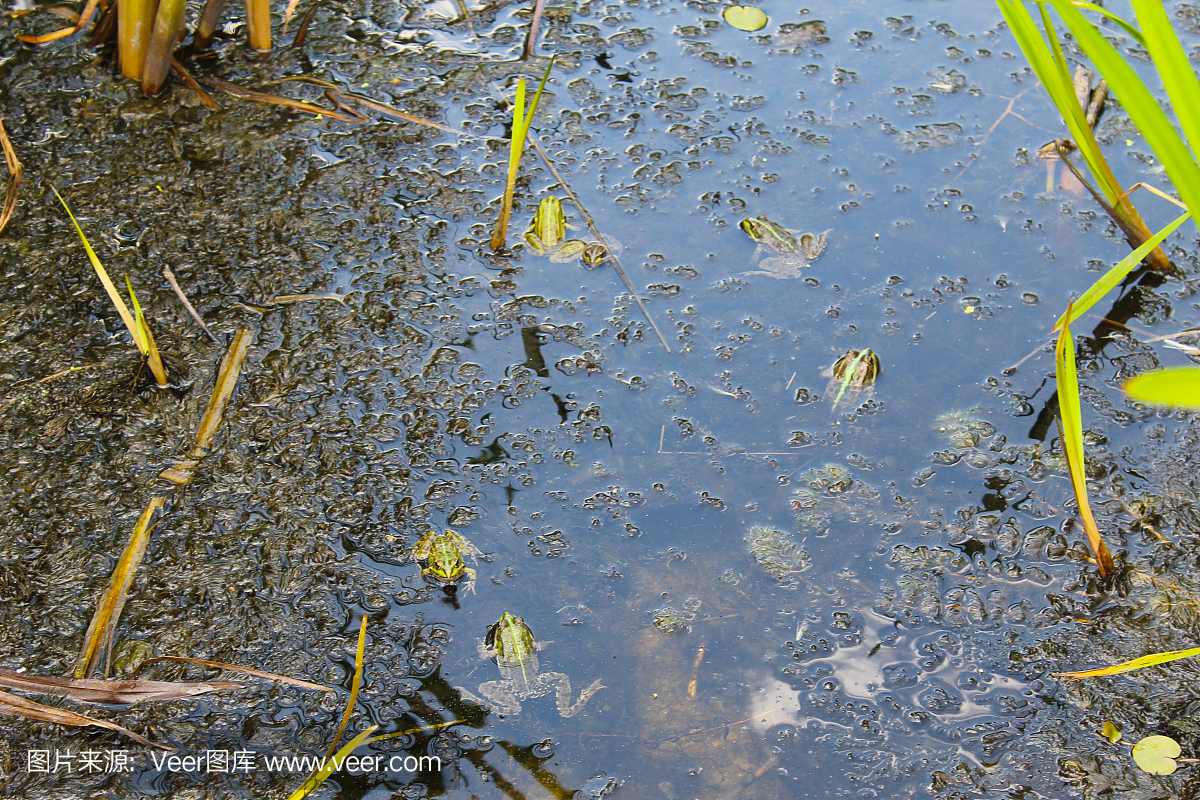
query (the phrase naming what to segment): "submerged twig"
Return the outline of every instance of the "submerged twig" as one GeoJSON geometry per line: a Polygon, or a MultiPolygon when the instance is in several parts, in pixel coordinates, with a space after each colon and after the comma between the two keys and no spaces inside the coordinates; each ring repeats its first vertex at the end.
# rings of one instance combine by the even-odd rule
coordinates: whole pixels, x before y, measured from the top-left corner
{"type": "Polygon", "coordinates": [[[179,699],[220,690],[241,688],[243,684],[228,682],[173,682],[169,681],[72,679],[58,677],[27,674],[0,668],[0,685],[20,691],[63,697],[79,702],[132,705],[143,702],[179,699]]]}
{"type": "Polygon", "coordinates": [[[201,318],[186,296],[169,267],[164,266],[163,273],[166,278],[179,299],[192,318],[210,339],[215,343],[219,343],[220,339],[215,335],[211,331],[206,325],[201,318]]]}
{"type": "Polygon", "coordinates": [[[210,110],[216,111],[220,109],[219,105],[211,95],[196,81],[182,64],[176,59],[172,57],[171,66],[175,73],[183,80],[185,84],[197,97],[204,106],[210,110]]]}
{"type": "Polygon", "coordinates": [[[564,190],[572,202],[579,210],[589,228],[592,233],[608,251],[614,266],[648,322],[655,332],[666,350],[672,352],[665,338],[651,316],[647,308],[634,288],[622,267],[616,254],[604,238],[596,226],[590,215],[555,166],[553,162],[535,139],[529,139],[548,168],[562,186],[564,190]]]}
{"type": "Polygon", "coordinates": [[[260,677],[307,689],[330,692],[336,690],[330,687],[251,668],[208,660],[179,656],[157,656],[142,660],[133,671],[134,676],[145,667],[155,663],[167,661],[172,662],[196,664],[202,666],[229,671],[256,677],[260,677]]]}
{"type": "Polygon", "coordinates": [[[15,38],[26,43],[41,44],[69,36],[82,31],[90,22],[99,4],[99,0],[89,0],[75,25],[57,30],[46,34],[36,35],[17,34],[15,38]]]}
{"type": "Polygon", "coordinates": [[[535,45],[546,0],[536,0],[533,11],[529,30],[524,43],[521,60],[526,60],[531,56],[535,45]]]}
{"type": "Polygon", "coordinates": [[[254,90],[220,79],[210,77],[203,79],[202,83],[236,97],[250,100],[270,105],[275,105],[320,116],[324,116],[346,122],[352,122],[357,121],[341,113],[312,103],[254,90]]]}

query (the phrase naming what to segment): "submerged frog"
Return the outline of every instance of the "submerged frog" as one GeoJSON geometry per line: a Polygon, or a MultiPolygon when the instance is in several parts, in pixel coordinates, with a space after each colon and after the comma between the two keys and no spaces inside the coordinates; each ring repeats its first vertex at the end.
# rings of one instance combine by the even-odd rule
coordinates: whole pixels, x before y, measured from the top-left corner
{"type": "Polygon", "coordinates": [[[546,197],[540,203],[530,228],[523,237],[529,246],[537,255],[548,256],[553,263],[567,263],[576,259],[586,247],[586,243],[578,239],[564,239],[566,230],[565,215],[560,201],[555,197],[546,197]]]}
{"type": "Polygon", "coordinates": [[[758,244],[758,252],[766,251],[774,255],[760,261],[758,270],[750,271],[742,274],[761,274],[783,279],[799,277],[801,268],[805,267],[822,253],[825,247],[828,230],[818,235],[807,233],[801,234],[798,239],[792,232],[763,215],[743,220],[738,226],[758,244]]]}
{"type": "Polygon", "coordinates": [[[569,676],[556,672],[539,672],[536,651],[545,645],[535,641],[533,634],[523,619],[505,611],[497,623],[490,627],[479,649],[481,657],[493,660],[500,672],[502,680],[484,682],[478,687],[485,701],[460,688],[461,697],[482,705],[492,705],[499,714],[514,715],[521,712],[520,701],[545,696],[554,690],[559,714],[565,718],[573,716],[580,711],[594,693],[604,687],[598,680],[583,690],[578,701],[571,705],[572,688],[569,676]]]}
{"type": "Polygon", "coordinates": [[[873,391],[873,386],[880,372],[880,362],[878,357],[871,349],[849,350],[825,373],[830,379],[825,395],[832,398],[832,409],[835,413],[840,406],[862,401],[867,399],[873,391]]]}
{"type": "Polygon", "coordinates": [[[441,534],[431,530],[420,538],[414,548],[412,556],[414,561],[421,562],[422,576],[429,582],[443,587],[449,593],[453,593],[460,581],[466,576],[466,588],[473,593],[476,576],[476,571],[465,566],[464,556],[469,556],[473,559],[482,553],[478,549],[462,536],[452,530],[447,530],[441,534]]]}

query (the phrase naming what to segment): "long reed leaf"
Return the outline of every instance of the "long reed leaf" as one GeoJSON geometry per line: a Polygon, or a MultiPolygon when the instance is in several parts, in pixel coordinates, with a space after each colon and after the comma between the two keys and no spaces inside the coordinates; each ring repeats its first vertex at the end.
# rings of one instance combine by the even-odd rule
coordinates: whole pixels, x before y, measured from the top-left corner
{"type": "Polygon", "coordinates": [[[1200,655],[1200,647],[1181,650],[1154,653],[1115,665],[1092,670],[1072,672],[1052,673],[1053,677],[1061,677],[1071,679],[1077,679],[1115,675],[1165,663],[1176,660],[1200,655]]]}
{"type": "MultiPolygon", "coordinates": [[[[1020,0],[997,0],[997,4],[1027,59],[1065,122],[1089,169],[1112,210],[1112,214],[1134,248],[1151,236],[1150,230],[1117,181],[1097,142],[1074,90],[1073,82],[1054,27],[1044,3],[1038,3],[1044,34],[1020,0]]],[[[1175,270],[1162,251],[1155,249],[1146,260],[1153,269],[1169,273],[1175,270]]],[[[1055,3],[1056,8],[1060,6],[1059,0],[1046,0],[1055,3]]],[[[1076,18],[1083,18],[1075,11],[1076,18]]]]}
{"type": "Polygon", "coordinates": [[[1153,404],[1193,409],[1200,409],[1200,369],[1193,367],[1180,367],[1142,374],[1128,381],[1123,388],[1131,396],[1140,401],[1153,404]]]}
{"type": "Polygon", "coordinates": [[[372,725],[359,734],[334,754],[338,742],[347,725],[356,702],[361,685],[363,670],[366,636],[367,617],[364,615],[361,619],[355,662],[355,673],[353,677],[350,695],[339,727],[323,760],[325,764],[310,776],[300,788],[290,796],[288,800],[300,800],[306,797],[339,768],[341,763],[377,729],[378,725],[372,725]]]}
{"type": "Polygon", "coordinates": [[[365,648],[367,622],[368,618],[365,614],[361,619],[359,637],[357,645],[355,663],[355,671],[352,681],[351,690],[338,731],[336,733],[326,754],[327,759],[337,746],[337,742],[347,726],[356,703],[362,680],[365,648]]]}
{"type": "Polygon", "coordinates": [[[229,682],[172,682],[168,681],[72,679],[15,672],[0,667],[0,686],[35,694],[45,694],[67,698],[79,702],[130,705],[137,703],[178,699],[226,689],[242,688],[242,684],[229,682]]]}
{"type": "Polygon", "coordinates": [[[138,327],[135,320],[105,269],[84,234],[81,227],[66,202],[54,187],[50,187],[60,201],[73,223],[93,267],[126,327],[143,355],[147,354],[138,336],[138,327]]]}
{"type": "Polygon", "coordinates": [[[1056,322],[1053,331],[1058,331],[1065,322],[1069,324],[1085,314],[1091,307],[1135,269],[1142,260],[1185,221],[1191,217],[1190,211],[1177,218],[1116,264],[1081,295],[1056,322]]]}
{"type": "MultiPolygon", "coordinates": [[[[1097,564],[1101,578],[1105,578],[1116,568],[1100,534],[1091,511],[1087,491],[1079,393],[1073,338],[1068,325],[1064,325],[1056,344],[1057,387],[1061,421],[1062,447],[1068,466],[1068,470],[1088,544],[1097,564]]],[[[1067,317],[1072,313],[1068,307],[1067,317]]]]}
{"type": "Polygon", "coordinates": [[[997,0],[998,5],[1025,56],[1065,122],[1081,154],[1110,204],[1116,205],[1122,191],[1100,150],[1076,96],[1072,79],[1052,25],[1043,6],[1039,4],[1043,22],[1046,27],[1045,36],[1020,0],[997,0]]]}
{"type": "Polygon", "coordinates": [[[254,338],[252,329],[243,325],[235,335],[220,364],[210,400],[197,431],[196,440],[188,455],[177,465],[163,470],[159,477],[180,486],[191,482],[196,463],[207,454],[213,438],[223,419],[223,415],[239,378],[242,365],[254,338]]]}
{"type": "MultiPolygon", "coordinates": [[[[1157,100],[1125,60],[1089,21],[1067,0],[1049,0],[1060,14],[1080,45],[1100,70],[1114,92],[1130,115],[1166,170],[1182,199],[1189,209],[1200,208],[1200,170],[1187,147],[1157,100]]],[[[1154,28],[1156,43],[1163,35],[1156,22],[1154,28]]],[[[1153,19],[1154,14],[1148,14],[1146,19],[1153,19]]]]}
{"type": "Polygon", "coordinates": [[[1134,0],[1133,6],[1145,31],[1144,45],[1150,54],[1172,101],[1172,106],[1194,154],[1200,145],[1200,83],[1160,0],[1134,0]]]}
{"type": "Polygon", "coordinates": [[[371,725],[355,737],[343,747],[332,757],[327,759],[325,765],[308,778],[303,785],[289,796],[288,800],[303,800],[317,788],[344,763],[345,759],[371,735],[380,726],[371,725]]]}
{"type": "Polygon", "coordinates": [[[155,518],[165,504],[165,497],[158,496],[151,499],[140,516],[128,543],[111,576],[109,584],[98,603],[86,633],[84,642],[74,670],[74,678],[85,678],[95,670],[102,659],[107,660],[107,648],[110,644],[128,593],[147,547],[155,518]]]}
{"type": "Polygon", "coordinates": [[[1146,43],[1141,31],[1113,12],[1100,6],[1085,0],[1072,0],[1073,4],[1078,7],[1095,12],[1109,19],[1120,27],[1132,38],[1144,47],[1146,43]]]}
{"type": "Polygon", "coordinates": [[[108,721],[91,718],[74,712],[45,705],[5,692],[0,692],[0,713],[53,724],[77,727],[95,726],[119,733],[142,745],[156,748],[170,752],[176,752],[175,748],[154,743],[127,729],[108,721]]]}

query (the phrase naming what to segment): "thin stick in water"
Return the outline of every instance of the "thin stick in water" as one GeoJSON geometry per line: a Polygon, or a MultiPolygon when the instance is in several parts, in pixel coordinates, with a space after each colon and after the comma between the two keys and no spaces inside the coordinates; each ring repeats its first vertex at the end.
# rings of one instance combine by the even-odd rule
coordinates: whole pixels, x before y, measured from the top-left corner
{"type": "Polygon", "coordinates": [[[220,343],[220,339],[211,332],[187,298],[169,267],[164,266],[163,273],[182,304],[197,324],[214,343],[220,343]]]}
{"type": "Polygon", "coordinates": [[[651,316],[645,305],[635,290],[618,260],[617,255],[609,245],[594,223],[591,217],[560,173],[544,150],[536,140],[531,138],[530,140],[549,169],[561,185],[572,202],[579,210],[590,230],[607,250],[617,271],[649,324],[657,335],[667,352],[672,352],[665,338],[651,316]]]}

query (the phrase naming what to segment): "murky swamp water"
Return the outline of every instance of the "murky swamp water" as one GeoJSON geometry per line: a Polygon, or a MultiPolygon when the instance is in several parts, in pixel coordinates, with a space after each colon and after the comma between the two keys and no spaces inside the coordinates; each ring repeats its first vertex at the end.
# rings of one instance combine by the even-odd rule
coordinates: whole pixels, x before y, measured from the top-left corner
{"type": "MultiPolygon", "coordinates": [[[[1048,348],[1007,377],[1002,371],[1042,344],[1065,301],[1128,251],[1088,198],[1059,187],[1061,169],[1032,155],[1061,128],[989,1],[762,5],[772,23],[755,35],[722,24],[718,3],[567,3],[550,12],[539,55],[560,54],[533,130],[607,238],[666,341],[663,346],[612,267],[553,263],[521,242],[539,199],[562,192],[536,154],[527,152],[507,255],[488,250],[507,154],[505,104],[518,74],[535,81],[545,62],[515,63],[528,12],[508,4],[453,25],[454,3],[344,4],[322,10],[304,48],[248,61],[230,35],[214,73],[248,85],[308,73],[471,134],[461,136],[405,123],[314,120],[226,97],[209,113],[181,90],[146,101],[75,43],[30,50],[10,38],[29,21],[3,21],[4,118],[27,168],[22,208],[0,243],[0,367],[6,531],[0,553],[0,665],[51,675],[69,671],[100,591],[162,468],[188,448],[222,351],[194,329],[159,273],[170,265],[210,326],[224,336],[249,323],[257,338],[217,444],[192,485],[172,496],[125,611],[114,658],[120,675],[147,652],[244,664],[340,687],[329,697],[260,682],[200,699],[94,712],[189,753],[247,750],[260,760],[244,774],[153,770],[148,754],[113,735],[6,719],[0,753],[6,795],[28,797],[285,797],[304,776],[266,768],[266,757],[325,752],[347,698],[359,619],[368,614],[367,672],[352,732],[377,723],[386,733],[461,722],[391,740],[376,753],[444,758],[441,771],[372,770],[331,780],[318,796],[726,798],[939,797],[1163,796],[1180,778],[1152,779],[1091,733],[1109,718],[1136,735],[1171,732],[1194,754],[1186,690],[1195,667],[1067,687],[1048,674],[1193,645],[1195,431],[1191,417],[1133,405],[1116,388],[1126,376],[1186,357],[1145,340],[1194,325],[1192,231],[1172,254],[1189,279],[1129,290],[1124,327],[1081,344],[1084,409],[1101,528],[1132,569],[1116,591],[1098,585],[1087,562],[1046,406],[1054,392],[1048,348]],[[489,715],[459,695],[500,677],[476,646],[504,610],[522,616],[542,643],[541,671],[567,674],[574,695],[596,680],[604,685],[574,717],[559,717],[554,692],[520,698],[520,712],[489,715]],[[131,348],[46,184],[69,190],[73,208],[112,273],[129,273],[166,349],[193,385],[183,400],[135,393],[131,348]],[[481,550],[476,591],[451,599],[422,579],[410,551],[428,529],[454,528],[481,550]],[[796,232],[829,232],[827,249],[796,277],[779,277],[737,224],[760,214],[796,232]],[[832,410],[822,372],[847,350],[870,347],[883,364],[876,389],[832,410]],[[80,752],[130,749],[134,768],[113,774],[80,768],[80,752]],[[29,771],[33,750],[76,756],[72,770],[29,771]],[[255,311],[271,298],[302,292],[340,296],[255,311]]],[[[1159,181],[1141,138],[1116,107],[1100,129],[1124,181],[1159,181]]],[[[1177,6],[1188,48],[1199,45],[1192,6],[1177,6]]],[[[159,668],[155,678],[211,678],[193,668],[159,668]]],[[[1174,212],[1145,201],[1152,227],[1174,212]]]]}

